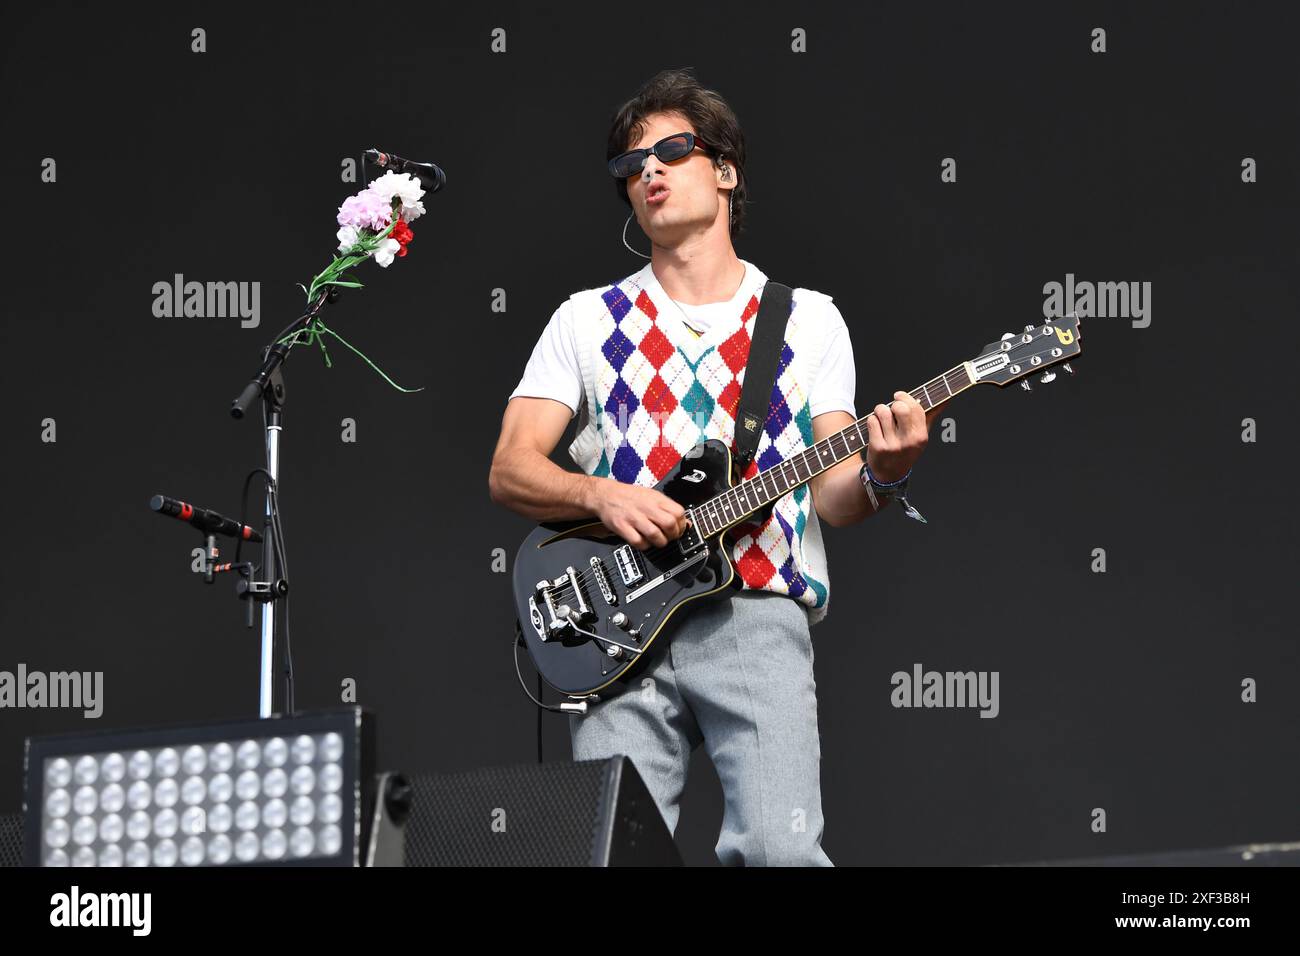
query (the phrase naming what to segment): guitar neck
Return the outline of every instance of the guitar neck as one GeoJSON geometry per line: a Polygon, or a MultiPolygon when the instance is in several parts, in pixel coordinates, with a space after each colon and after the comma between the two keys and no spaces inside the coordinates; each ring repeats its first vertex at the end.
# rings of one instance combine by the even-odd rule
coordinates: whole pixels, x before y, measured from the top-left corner
{"type": "MultiPolygon", "coordinates": [[[[704,537],[712,537],[744,519],[775,499],[808,482],[824,471],[860,452],[867,446],[867,415],[795,455],[745,481],[738,483],[723,493],[698,505],[693,509],[699,533],[704,537]]],[[[968,363],[963,363],[909,392],[927,412],[973,385],[968,363]]]]}

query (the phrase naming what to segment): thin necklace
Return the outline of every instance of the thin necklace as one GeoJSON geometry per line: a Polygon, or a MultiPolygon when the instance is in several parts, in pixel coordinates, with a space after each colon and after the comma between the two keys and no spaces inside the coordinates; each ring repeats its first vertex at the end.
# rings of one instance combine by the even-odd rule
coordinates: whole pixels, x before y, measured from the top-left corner
{"type": "Polygon", "coordinates": [[[691,325],[689,317],[681,306],[676,300],[669,296],[669,301],[673,303],[678,312],[682,315],[682,321],[684,326],[698,338],[702,336],[702,331],[697,329],[691,325]]]}
{"type": "MultiPolygon", "coordinates": [[[[704,331],[696,330],[690,323],[690,319],[680,304],[664,290],[665,295],[681,315],[683,323],[697,338],[702,337],[704,331]]],[[[745,280],[749,274],[748,266],[746,266],[741,283],[737,290],[737,295],[744,284],[745,280]]],[[[663,288],[662,283],[659,283],[657,277],[654,277],[662,290],[663,288]]],[[[735,294],[728,300],[728,303],[735,299],[735,294]]],[[[704,303],[707,305],[717,304],[719,303],[704,303]]]]}

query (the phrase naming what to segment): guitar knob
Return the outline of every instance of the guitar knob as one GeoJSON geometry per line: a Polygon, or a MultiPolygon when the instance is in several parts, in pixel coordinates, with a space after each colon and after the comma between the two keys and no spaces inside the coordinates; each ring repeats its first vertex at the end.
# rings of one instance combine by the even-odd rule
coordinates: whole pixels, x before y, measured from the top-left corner
{"type": "Polygon", "coordinates": [[[614,614],[611,618],[611,622],[617,627],[624,630],[628,629],[630,622],[629,618],[625,613],[620,611],[614,614]]]}
{"type": "Polygon", "coordinates": [[[606,647],[606,654],[612,659],[617,660],[621,658],[623,653],[622,648],[614,644],[608,644],[606,647]]]}

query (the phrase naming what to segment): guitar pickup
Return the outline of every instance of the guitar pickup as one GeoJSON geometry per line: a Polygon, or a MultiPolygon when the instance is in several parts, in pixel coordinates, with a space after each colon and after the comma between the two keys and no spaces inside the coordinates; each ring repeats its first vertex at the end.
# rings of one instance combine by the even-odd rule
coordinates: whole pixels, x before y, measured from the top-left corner
{"type": "Polygon", "coordinates": [[[624,544],[615,549],[613,553],[616,565],[625,586],[630,586],[642,580],[644,575],[635,551],[630,545],[624,544]]]}

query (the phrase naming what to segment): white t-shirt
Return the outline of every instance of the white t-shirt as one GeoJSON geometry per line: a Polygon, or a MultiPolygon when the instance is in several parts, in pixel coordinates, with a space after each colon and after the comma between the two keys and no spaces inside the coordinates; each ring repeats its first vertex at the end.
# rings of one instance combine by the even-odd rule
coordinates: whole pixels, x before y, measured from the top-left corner
{"type": "MultiPolygon", "coordinates": [[[[535,345],[520,382],[510,396],[551,398],[568,406],[574,418],[583,401],[583,381],[577,355],[577,343],[573,324],[572,299],[566,299],[553,314],[535,345]]],[[[856,373],[849,331],[839,310],[828,296],[817,305],[825,309],[829,336],[823,361],[817,372],[809,399],[809,413],[812,418],[829,411],[842,410],[856,418],[855,405],[856,373]]],[[[742,259],[746,272],[734,297],[729,301],[691,305],[673,301],[684,312],[688,325],[701,333],[717,320],[730,321],[738,319],[749,292],[753,265],[742,259]]]]}

